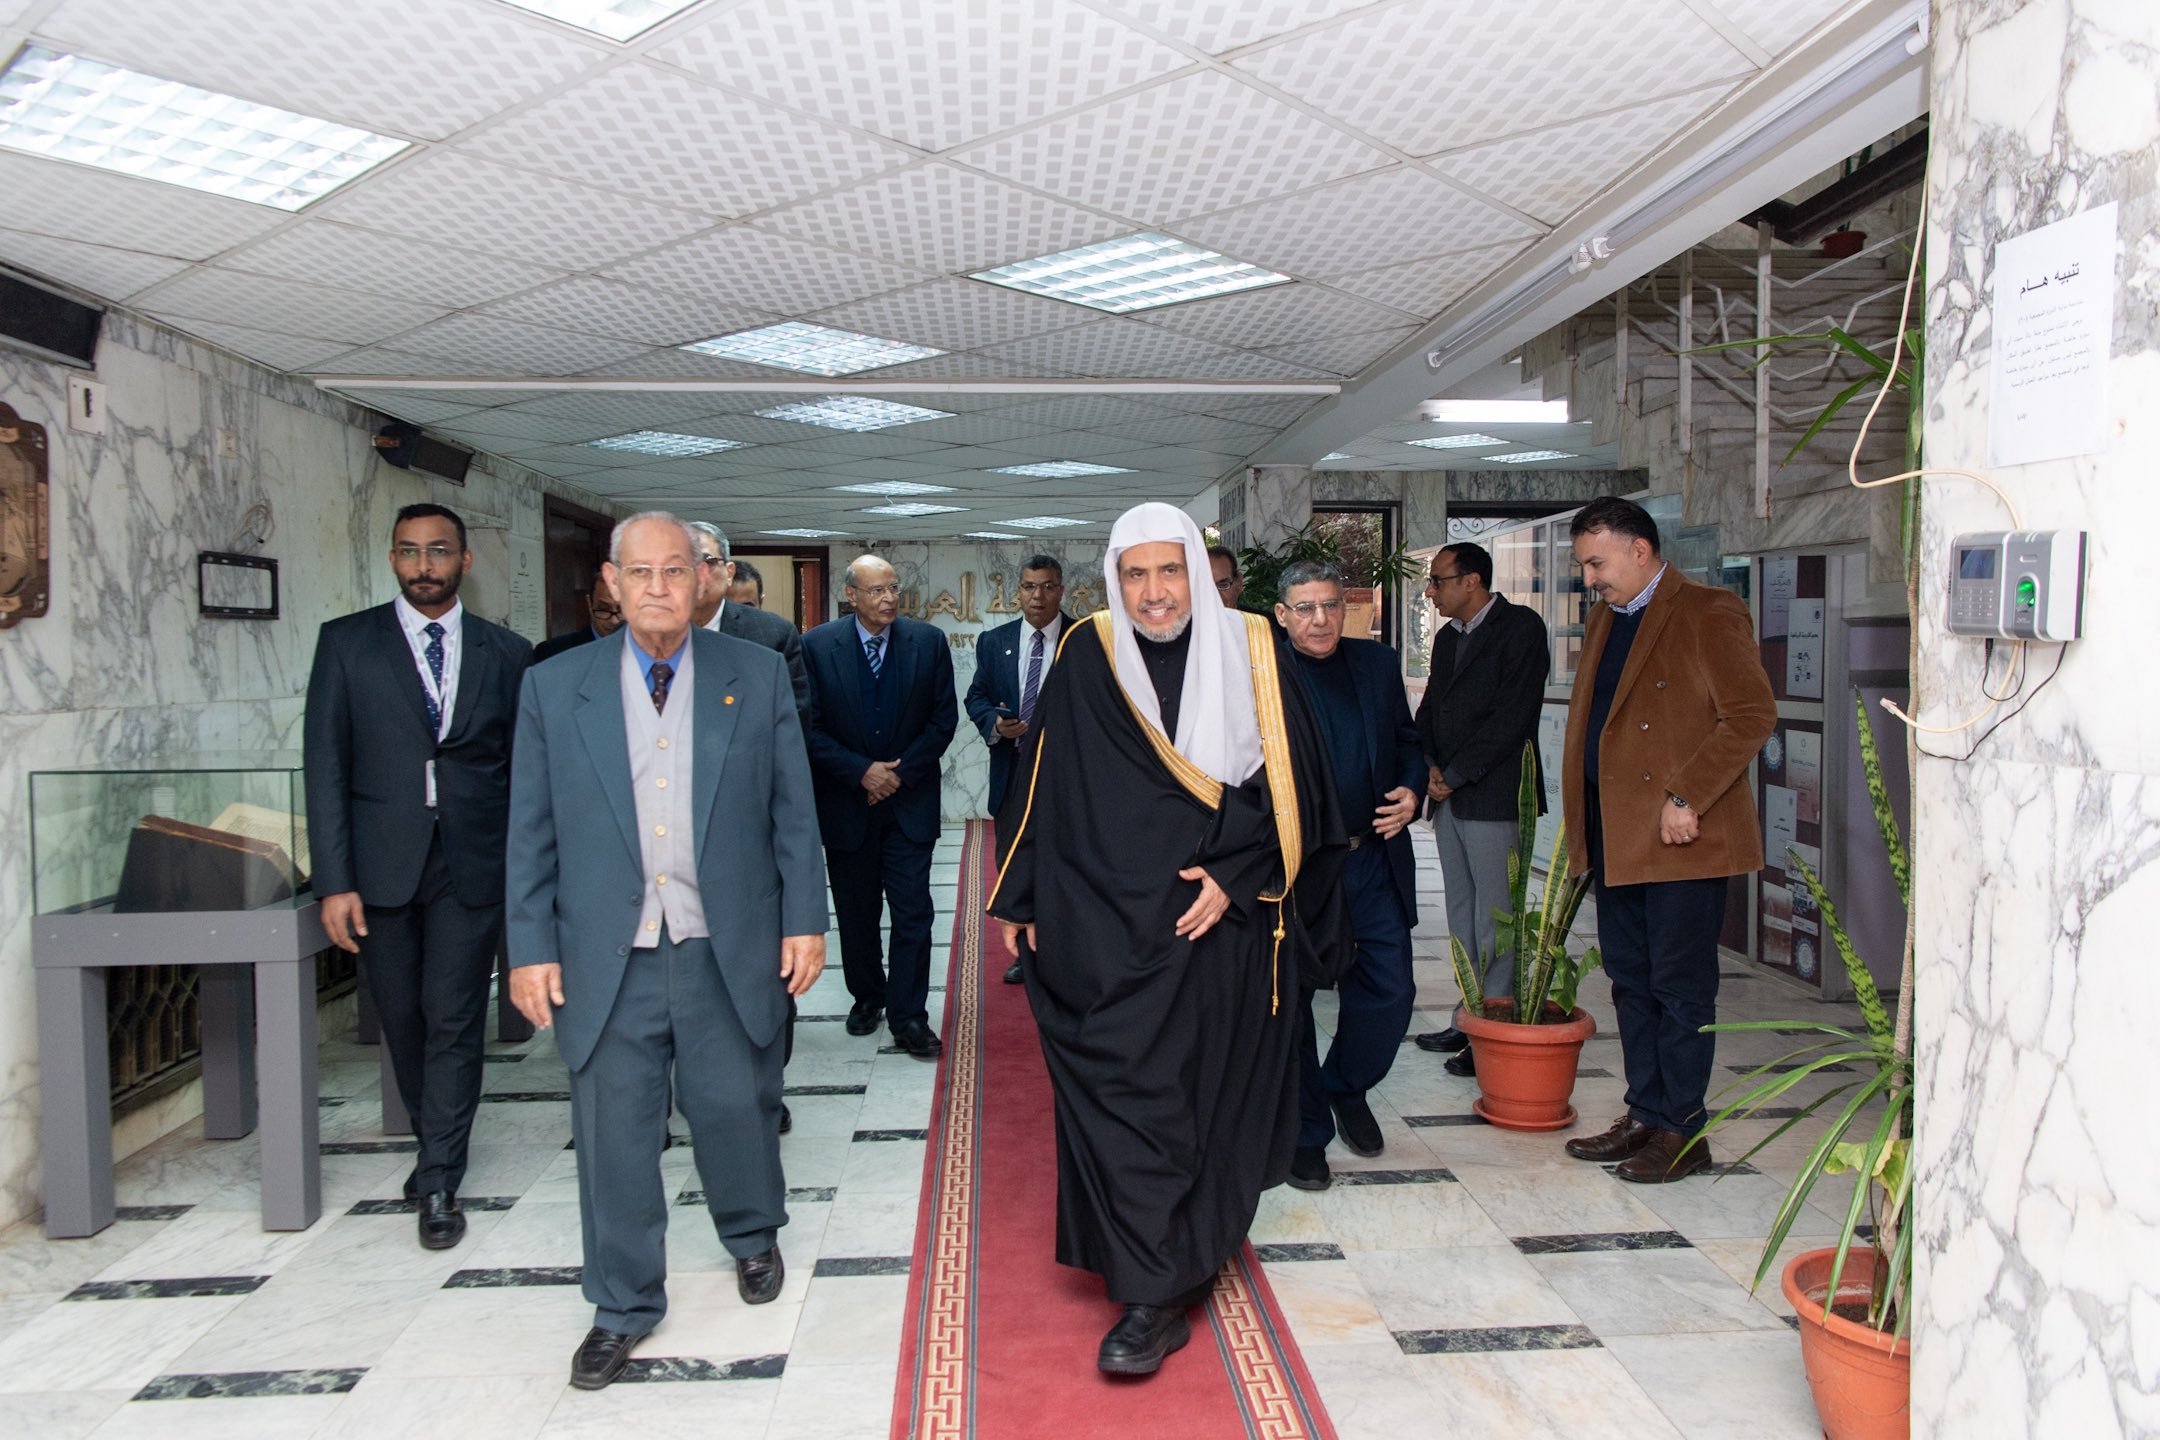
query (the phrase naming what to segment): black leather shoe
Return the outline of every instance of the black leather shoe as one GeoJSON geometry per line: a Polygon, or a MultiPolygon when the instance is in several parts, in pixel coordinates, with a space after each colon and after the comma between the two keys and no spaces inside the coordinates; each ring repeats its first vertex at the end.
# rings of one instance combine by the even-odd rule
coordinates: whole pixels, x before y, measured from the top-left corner
{"type": "Polygon", "coordinates": [[[570,1382],[573,1387],[585,1390],[597,1390],[605,1387],[619,1377],[629,1360],[631,1351],[641,1337],[620,1333],[596,1326],[590,1330],[573,1357],[570,1382]]]}
{"type": "Polygon", "coordinates": [[[851,1008],[845,1023],[846,1032],[852,1036],[867,1036],[875,1032],[883,1018],[883,1006],[867,1002],[857,1002],[851,1008]]]}
{"type": "Polygon", "coordinates": [[[1098,1369],[1112,1374],[1147,1375],[1158,1370],[1166,1357],[1190,1342],[1191,1325],[1183,1308],[1128,1303],[1120,1320],[1106,1335],[1098,1351],[1098,1369]]]}
{"type": "Polygon", "coordinates": [[[1003,983],[1010,985],[1023,984],[1023,973],[1021,964],[1016,961],[1004,972],[1003,983]]]}
{"type": "Polygon", "coordinates": [[[1384,1152],[1384,1140],[1379,1125],[1363,1095],[1329,1096],[1329,1102],[1341,1139],[1347,1148],[1361,1157],[1372,1158],[1384,1152]]]}
{"type": "Polygon", "coordinates": [[[1453,1055],[1444,1063],[1443,1068],[1448,1074],[1464,1077],[1475,1076],[1474,1051],[1467,1049],[1453,1055]]]}
{"type": "Polygon", "coordinates": [[[408,1205],[417,1205],[419,1194],[417,1187],[417,1173],[408,1176],[403,1185],[403,1197],[408,1205]]]}
{"type": "Polygon", "coordinates": [[[792,1126],[792,1116],[789,1107],[783,1102],[780,1108],[780,1117],[778,1125],[778,1133],[784,1135],[790,1133],[792,1126]]]}
{"type": "Polygon", "coordinates": [[[919,1020],[895,1027],[891,1035],[896,1045],[912,1056],[921,1059],[936,1059],[942,1052],[942,1043],[925,1022],[919,1020]]]}
{"type": "Polygon", "coordinates": [[[1324,1147],[1300,1147],[1295,1150],[1287,1182],[1294,1188],[1307,1191],[1324,1191],[1330,1187],[1331,1173],[1326,1161],[1324,1147]]]}
{"type": "Polygon", "coordinates": [[[439,1250],[455,1247],[466,1234],[467,1220],[457,1205],[455,1196],[447,1191],[431,1191],[418,1201],[418,1230],[420,1242],[426,1249],[439,1250]]]}
{"type": "Polygon", "coordinates": [[[1567,1141],[1564,1148],[1569,1155],[1579,1159],[1596,1162],[1609,1162],[1627,1159],[1642,1150],[1649,1143],[1654,1131],[1624,1113],[1606,1131],[1594,1136],[1580,1137],[1567,1141]]]}
{"type": "Polygon", "coordinates": [[[1457,1028],[1451,1026],[1442,1030],[1414,1036],[1414,1043],[1423,1050],[1435,1053],[1454,1053],[1464,1050],[1469,1044],[1468,1036],[1457,1028]]]}
{"type": "Polygon", "coordinates": [[[760,1254],[736,1260],[738,1291],[745,1304],[764,1304],[776,1299],[784,1283],[784,1264],[779,1247],[775,1246],[760,1254]]]}

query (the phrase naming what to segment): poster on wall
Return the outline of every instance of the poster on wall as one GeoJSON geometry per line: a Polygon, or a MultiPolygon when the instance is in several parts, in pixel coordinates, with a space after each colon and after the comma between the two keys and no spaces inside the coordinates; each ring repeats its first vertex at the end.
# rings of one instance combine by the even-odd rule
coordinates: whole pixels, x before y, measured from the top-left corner
{"type": "Polygon", "coordinates": [[[1797,795],[1796,819],[1798,823],[1819,824],[1821,817],[1821,735],[1807,731],[1793,730],[1787,733],[1785,783],[1797,795]]]}
{"type": "Polygon", "coordinates": [[[2112,201],[2053,224],[1997,242],[1994,256],[1989,411],[1989,457],[1994,466],[2016,465],[2099,452],[2107,447],[2106,382],[2114,315],[2118,207],[2112,201]]]}
{"type": "Polygon", "coordinates": [[[0,631],[46,613],[49,594],[49,484],[46,427],[22,420],[14,409],[0,402],[0,631]]]}
{"type": "Polygon", "coordinates": [[[1821,598],[1795,599],[1790,603],[1786,653],[1786,693],[1788,697],[1821,699],[1823,691],[1824,632],[1825,602],[1821,598]]]}
{"type": "Polygon", "coordinates": [[[1766,639],[1786,635],[1790,608],[1795,592],[1798,573],[1798,557],[1790,555],[1765,557],[1762,563],[1761,634],[1766,639]]]}

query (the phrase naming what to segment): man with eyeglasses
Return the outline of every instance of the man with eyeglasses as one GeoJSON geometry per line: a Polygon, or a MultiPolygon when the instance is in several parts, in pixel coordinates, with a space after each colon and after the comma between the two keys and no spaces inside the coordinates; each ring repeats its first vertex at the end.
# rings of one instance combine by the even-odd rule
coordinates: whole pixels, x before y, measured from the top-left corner
{"type": "Polygon", "coordinates": [[[1219,598],[1225,608],[1234,611],[1239,609],[1245,583],[1239,569],[1235,552],[1226,546],[1212,545],[1207,548],[1213,582],[1219,598]]]}
{"type": "Polygon", "coordinates": [[[1325,1148],[1337,1135],[1354,1154],[1370,1158],[1384,1152],[1384,1136],[1365,1096],[1389,1071],[1411,1021],[1416,992],[1410,932],[1416,923],[1415,861],[1407,831],[1419,808],[1425,770],[1394,650],[1376,641],[1343,637],[1343,575],[1333,563],[1310,561],[1287,565],[1280,577],[1276,618],[1290,641],[1292,664],[1326,743],[1338,805],[1350,834],[1342,877],[1355,950],[1336,981],[1338,1004],[1334,1035],[1324,1062],[1319,1055],[1309,990],[1300,996],[1300,1122],[1288,1183],[1302,1190],[1324,1190],[1332,1183],[1325,1148]]]}
{"type": "Polygon", "coordinates": [[[850,1036],[870,1036],[885,1016],[895,1044],[919,1059],[936,1059],[942,1048],[926,1017],[933,905],[929,866],[941,825],[941,759],[957,731],[958,705],[949,645],[939,628],[899,615],[900,588],[894,567],[875,555],[862,555],[845,568],[843,590],[854,614],[813,628],[801,641],[811,696],[808,742],[847,986],[854,1000],[845,1027],[850,1036]],[[889,907],[891,919],[890,970],[881,937],[881,915],[889,907]]]}
{"type": "MultiPolygon", "coordinates": [[[[1019,588],[1022,619],[984,631],[976,641],[976,669],[963,706],[989,748],[988,813],[1000,817],[1018,757],[1024,755],[1037,699],[1071,618],[1061,611],[1064,589],[1062,561],[1048,554],[1034,554],[1021,563],[1019,588]]],[[[1004,973],[1005,984],[1022,983],[1026,956],[1023,952],[1004,973]]]]}
{"type": "Polygon", "coordinates": [[[620,626],[622,618],[621,608],[603,574],[596,574],[587,598],[589,623],[579,629],[547,639],[534,648],[534,663],[543,662],[560,653],[608,636],[620,626]]]}
{"type": "Polygon", "coordinates": [[[304,734],[309,839],[323,927],[332,944],[359,956],[399,1096],[412,1122],[418,1152],[404,1194],[417,1208],[419,1241],[430,1250],[456,1246],[467,1226],[457,1202],[481,1088],[487,1002],[504,915],[504,853],[510,801],[510,762],[518,687],[534,653],[527,639],[464,611],[458,592],[471,563],[463,519],[442,505],[404,506],[395,518],[389,558],[400,592],[391,602],[328,622],[320,631],[307,692],[304,734]]]}
{"type": "Polygon", "coordinates": [[[807,725],[809,702],[808,681],[802,656],[800,632],[782,616],[733,600],[731,594],[736,568],[724,532],[712,522],[694,521],[688,524],[697,548],[699,565],[692,620],[699,628],[726,634],[778,651],[787,664],[798,712],[807,725]]]}
{"type": "MultiPolygon", "coordinates": [[[[1426,594],[1444,622],[1435,640],[1427,684],[1415,718],[1428,769],[1425,787],[1444,881],[1449,930],[1481,964],[1487,998],[1512,996],[1514,958],[1497,945],[1497,913],[1508,905],[1508,858],[1518,839],[1518,800],[1526,742],[1536,738],[1550,656],[1548,630],[1539,614],[1490,590],[1493,566],[1489,552],[1473,542],[1443,546],[1430,563],[1426,594]]],[[[1466,1036],[1453,1025],[1415,1037],[1420,1049],[1451,1054],[1444,1068],[1461,1077],[1475,1074],[1466,1036]]],[[[1545,810],[1542,776],[1536,778],[1540,814],[1545,810]]]]}
{"type": "Polygon", "coordinates": [[[689,1123],[704,1203],[721,1244],[734,1259],[739,1299],[754,1306],[775,1300],[786,1280],[777,1231],[788,1222],[779,1140],[784,1026],[791,997],[805,992],[822,972],[827,915],[805,750],[784,661],[773,651],[691,625],[697,562],[690,532],[676,516],[646,511],[615,527],[606,571],[627,612],[622,633],[531,671],[520,698],[507,869],[512,1001],[538,1028],[554,1028],[569,1080],[583,1242],[581,1282],[595,1318],[572,1360],[570,1384],[590,1391],[610,1384],[667,1311],[666,1250],[673,1195],[659,1170],[671,1093],[689,1123]]]}

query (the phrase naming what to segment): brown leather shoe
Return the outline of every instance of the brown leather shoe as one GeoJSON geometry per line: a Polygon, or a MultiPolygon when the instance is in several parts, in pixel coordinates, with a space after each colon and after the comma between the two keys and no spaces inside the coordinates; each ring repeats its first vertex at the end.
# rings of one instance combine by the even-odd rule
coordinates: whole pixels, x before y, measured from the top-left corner
{"type": "Polygon", "coordinates": [[[1649,1132],[1648,1142],[1634,1155],[1616,1166],[1614,1172],[1618,1178],[1634,1183],[1660,1184],[1678,1181],[1708,1168],[1712,1159],[1706,1142],[1688,1147],[1688,1137],[1673,1131],[1657,1129],[1649,1132]]]}
{"type": "Polygon", "coordinates": [[[1575,1158],[1602,1163],[1625,1159],[1637,1153],[1647,1144],[1653,1132],[1651,1128],[1636,1121],[1629,1115],[1623,1115],[1606,1131],[1597,1135],[1569,1139],[1565,1145],[1566,1152],[1575,1158]]]}

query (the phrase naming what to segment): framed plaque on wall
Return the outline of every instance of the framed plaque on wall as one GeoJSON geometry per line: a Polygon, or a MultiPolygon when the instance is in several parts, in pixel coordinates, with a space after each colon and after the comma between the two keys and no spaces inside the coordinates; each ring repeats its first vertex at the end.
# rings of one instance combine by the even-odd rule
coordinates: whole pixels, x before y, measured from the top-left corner
{"type": "Polygon", "coordinates": [[[23,421],[11,407],[0,402],[0,630],[46,613],[49,600],[49,478],[46,427],[23,421]]]}

